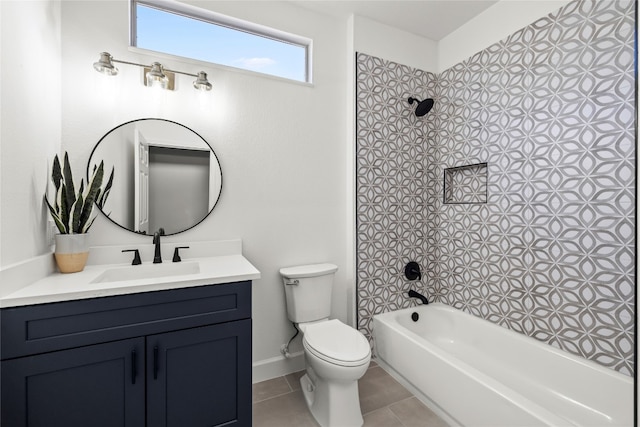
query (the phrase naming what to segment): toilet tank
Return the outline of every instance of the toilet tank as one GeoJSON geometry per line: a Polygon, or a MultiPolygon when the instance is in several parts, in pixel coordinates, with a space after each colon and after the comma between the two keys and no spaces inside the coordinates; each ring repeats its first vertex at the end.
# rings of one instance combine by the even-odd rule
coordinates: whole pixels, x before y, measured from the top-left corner
{"type": "Polygon", "coordinates": [[[329,318],[331,310],[331,297],[334,275],[338,268],[336,265],[324,263],[283,268],[279,271],[284,282],[288,319],[295,323],[304,323],[329,318]]]}

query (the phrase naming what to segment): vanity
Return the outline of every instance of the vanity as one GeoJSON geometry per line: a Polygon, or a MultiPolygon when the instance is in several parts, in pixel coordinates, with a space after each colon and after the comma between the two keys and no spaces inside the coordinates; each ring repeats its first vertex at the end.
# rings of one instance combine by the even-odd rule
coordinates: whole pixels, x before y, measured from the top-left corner
{"type": "Polygon", "coordinates": [[[209,242],[191,241],[171,237],[196,226],[207,217],[219,201],[222,185],[221,167],[212,148],[198,133],[178,123],[162,119],[138,119],[116,126],[97,143],[87,164],[87,180],[96,164],[103,163],[114,170],[108,205],[103,213],[112,223],[135,234],[125,246],[99,246],[90,248],[88,264],[81,273],[61,274],[55,270],[52,254],[44,255],[0,271],[0,425],[8,427],[171,427],[251,426],[252,420],[252,350],[251,283],[261,275],[243,255],[241,240],[209,242]]]}
{"type": "MultiPolygon", "coordinates": [[[[0,298],[1,425],[14,427],[29,426],[65,427],[168,426],[251,426],[251,283],[261,275],[242,255],[239,240],[219,244],[211,256],[190,258],[178,263],[132,265],[124,264],[88,265],[83,272],[67,275],[55,273],[0,298]],[[163,272],[155,277],[140,277],[139,266],[163,272]]],[[[92,249],[92,256],[109,249],[92,249]]],[[[142,247],[144,260],[151,249],[142,247]]]]}

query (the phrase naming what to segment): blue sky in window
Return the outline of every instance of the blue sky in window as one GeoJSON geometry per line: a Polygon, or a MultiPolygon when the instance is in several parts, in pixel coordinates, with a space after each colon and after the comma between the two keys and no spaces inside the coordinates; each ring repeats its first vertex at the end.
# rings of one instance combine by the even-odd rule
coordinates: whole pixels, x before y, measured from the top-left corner
{"type": "Polygon", "coordinates": [[[305,82],[305,48],[206,22],[144,6],[137,4],[137,47],[200,60],[259,72],[305,82]]]}

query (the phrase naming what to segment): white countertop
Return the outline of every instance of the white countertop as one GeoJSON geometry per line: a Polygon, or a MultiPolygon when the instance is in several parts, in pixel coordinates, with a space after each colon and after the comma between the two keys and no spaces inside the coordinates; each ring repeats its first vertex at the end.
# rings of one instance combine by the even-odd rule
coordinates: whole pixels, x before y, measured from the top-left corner
{"type": "MultiPolygon", "coordinates": [[[[226,254],[219,252],[212,256],[203,256],[195,258],[182,256],[183,263],[198,263],[198,269],[196,273],[130,280],[93,283],[107,270],[118,269],[134,269],[138,266],[131,266],[130,262],[114,264],[99,264],[87,265],[82,272],[69,274],[53,273],[27,284],[4,295],[0,295],[0,308],[65,301],[171,289],[183,288],[259,279],[260,273],[239,251],[233,250],[226,254]]],[[[169,259],[162,264],[142,263],[147,268],[171,268],[169,259]]]]}

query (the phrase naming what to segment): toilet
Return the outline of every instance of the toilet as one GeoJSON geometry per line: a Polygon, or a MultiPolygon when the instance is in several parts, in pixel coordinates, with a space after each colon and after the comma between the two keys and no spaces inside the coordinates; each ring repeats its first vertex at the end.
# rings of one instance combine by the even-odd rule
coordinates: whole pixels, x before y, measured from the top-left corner
{"type": "Polygon", "coordinates": [[[371,351],[369,343],[362,333],[336,319],[329,319],[331,308],[331,295],[334,275],[338,268],[332,264],[314,264],[279,269],[284,283],[288,318],[295,323],[303,335],[303,344],[306,368],[306,373],[300,380],[306,403],[315,419],[321,427],[340,427],[361,426],[363,422],[360,406],[357,381],[365,374],[371,360],[371,351]]]}

